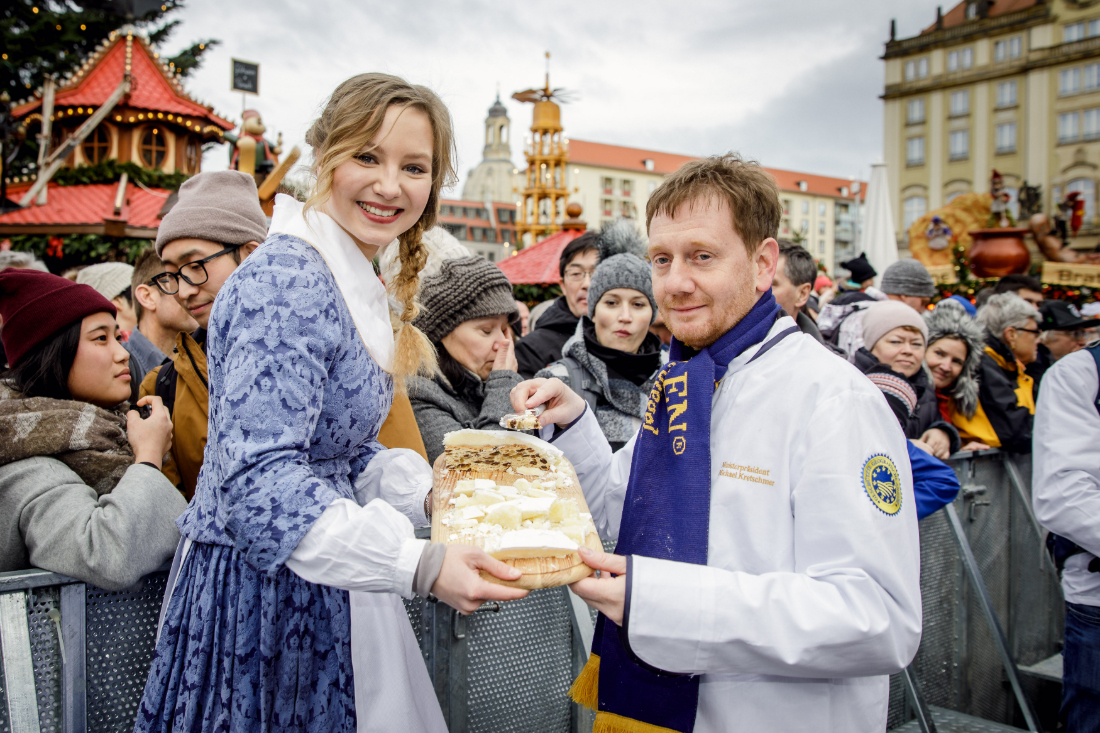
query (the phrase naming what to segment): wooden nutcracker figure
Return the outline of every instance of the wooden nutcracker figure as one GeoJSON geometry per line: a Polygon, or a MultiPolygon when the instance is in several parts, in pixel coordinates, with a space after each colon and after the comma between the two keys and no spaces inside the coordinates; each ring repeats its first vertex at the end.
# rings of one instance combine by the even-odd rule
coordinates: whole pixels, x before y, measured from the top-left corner
{"type": "Polygon", "coordinates": [[[224,133],[222,138],[234,144],[230,164],[230,168],[253,174],[259,186],[279,162],[278,156],[282,151],[282,133],[278,135],[276,144],[262,137],[266,129],[257,110],[245,110],[242,115],[241,134],[224,133]]]}

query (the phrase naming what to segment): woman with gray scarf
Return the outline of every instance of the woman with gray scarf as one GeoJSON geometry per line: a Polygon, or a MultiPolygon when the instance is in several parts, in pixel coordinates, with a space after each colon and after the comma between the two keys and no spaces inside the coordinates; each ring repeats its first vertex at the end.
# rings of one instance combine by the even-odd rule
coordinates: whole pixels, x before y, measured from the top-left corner
{"type": "Polygon", "coordinates": [[[556,377],[586,399],[613,451],[621,448],[638,432],[655,379],[661,367],[662,356],[660,340],[648,330],[658,312],[652,291],[650,266],[633,253],[622,253],[603,258],[593,275],[588,293],[588,315],[580,319],[576,332],[563,347],[563,358],[537,373],[536,378],[556,377]]]}
{"type": "Polygon", "coordinates": [[[498,423],[502,415],[512,412],[509,393],[521,380],[517,370],[511,326],[519,317],[510,283],[499,268],[481,257],[470,256],[443,261],[439,274],[423,279],[420,294],[421,311],[414,323],[435,346],[439,365],[437,373],[430,377],[414,376],[407,379],[408,393],[429,460],[432,464],[443,451],[443,437],[448,432],[461,429],[502,429],[498,423]]]}

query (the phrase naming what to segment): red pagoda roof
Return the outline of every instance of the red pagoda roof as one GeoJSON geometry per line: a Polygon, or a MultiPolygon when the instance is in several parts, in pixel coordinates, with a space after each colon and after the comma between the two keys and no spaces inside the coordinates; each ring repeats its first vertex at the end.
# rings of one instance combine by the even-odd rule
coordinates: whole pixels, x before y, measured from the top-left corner
{"type": "Polygon", "coordinates": [[[508,279],[513,285],[526,284],[560,284],[559,262],[561,255],[567,244],[585,232],[578,230],[564,230],[551,235],[538,243],[527,247],[511,257],[502,260],[497,263],[508,279]]]}
{"type": "MultiPolygon", "coordinates": [[[[159,215],[172,191],[153,188],[145,189],[128,182],[122,209],[117,216],[114,212],[114,204],[118,190],[118,184],[88,184],[65,186],[50,183],[47,187],[47,205],[41,206],[35,205],[0,215],[0,235],[27,234],[106,233],[116,236],[141,237],[155,237],[160,221],[159,215]]],[[[30,186],[28,185],[8,187],[9,199],[18,200],[30,186]]]]}
{"type": "MultiPolygon", "coordinates": [[[[109,40],[87,59],[79,71],[55,92],[55,107],[80,106],[98,107],[103,104],[122,81],[127,67],[127,56],[130,55],[131,91],[119,104],[125,107],[186,115],[203,119],[224,130],[232,130],[236,125],[215,114],[212,109],[192,99],[165,64],[158,59],[142,37],[115,31],[109,40]]],[[[14,107],[12,116],[19,118],[39,108],[43,102],[38,98],[14,107]]]]}

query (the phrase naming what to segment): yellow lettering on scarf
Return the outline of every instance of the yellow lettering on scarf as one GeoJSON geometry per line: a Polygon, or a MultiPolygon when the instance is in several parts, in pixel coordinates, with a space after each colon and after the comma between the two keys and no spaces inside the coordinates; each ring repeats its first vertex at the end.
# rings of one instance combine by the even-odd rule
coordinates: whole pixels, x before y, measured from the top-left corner
{"type": "Polygon", "coordinates": [[[669,404],[669,432],[678,430],[683,431],[687,430],[686,422],[674,424],[674,421],[682,414],[687,411],[688,405],[687,400],[678,404],[669,404]]]}
{"type": "Polygon", "coordinates": [[[664,380],[662,385],[666,393],[670,395],[674,394],[683,397],[687,397],[687,380],[688,376],[686,373],[676,377],[664,380]]]}
{"type": "Polygon", "coordinates": [[[663,394],[663,381],[664,373],[662,373],[655,382],[647,405],[643,423],[643,428],[651,432],[655,435],[659,435],[659,430],[655,425],[655,414],[658,404],[662,398],[663,394]]]}

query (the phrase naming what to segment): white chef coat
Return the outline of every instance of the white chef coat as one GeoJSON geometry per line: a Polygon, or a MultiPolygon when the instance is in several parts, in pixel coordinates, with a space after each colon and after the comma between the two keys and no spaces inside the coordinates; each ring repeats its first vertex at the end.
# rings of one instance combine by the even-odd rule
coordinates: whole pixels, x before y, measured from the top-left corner
{"type": "MultiPolygon", "coordinates": [[[[661,670],[702,675],[695,732],[731,730],[859,733],[885,730],[889,692],[888,675],[905,667],[918,651],[922,620],[919,580],[919,544],[911,471],[903,432],[880,391],[848,362],[830,353],[811,336],[799,333],[788,336],[750,364],[760,346],[749,348],[732,363],[712,398],[709,547],[707,566],[633,557],[628,641],[639,658],[661,670]],[[881,453],[893,462],[901,482],[902,504],[898,512],[889,515],[871,501],[863,482],[866,461],[881,453]]],[[[573,463],[602,538],[617,537],[636,437],[613,456],[592,414],[588,411],[553,442],[573,463]]],[[[767,340],[796,324],[786,316],[773,325],[767,340]]]]}
{"type": "Polygon", "coordinates": [[[1100,416],[1094,404],[1100,382],[1093,357],[1087,351],[1078,351],[1062,358],[1044,374],[1037,403],[1033,433],[1033,461],[1032,500],[1037,519],[1047,529],[1072,541],[1087,550],[1067,559],[1062,578],[1062,586],[1065,600],[1071,603],[1100,606],[1100,573],[1089,572],[1087,566],[1100,552],[1100,416]]]}

